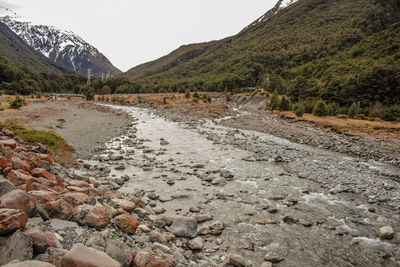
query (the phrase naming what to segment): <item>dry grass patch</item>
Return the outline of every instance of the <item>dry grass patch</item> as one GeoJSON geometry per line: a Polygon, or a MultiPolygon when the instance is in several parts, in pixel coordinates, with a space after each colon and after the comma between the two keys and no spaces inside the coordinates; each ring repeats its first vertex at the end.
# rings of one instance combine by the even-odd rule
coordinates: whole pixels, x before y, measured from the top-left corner
{"type": "Polygon", "coordinates": [[[294,113],[289,111],[287,112],[275,112],[282,115],[285,117],[291,119],[294,121],[306,121],[315,123],[318,127],[325,128],[329,128],[336,132],[345,134],[349,135],[360,136],[372,136],[388,138],[400,139],[400,123],[394,122],[377,121],[373,121],[354,119],[346,119],[338,118],[334,116],[328,116],[320,117],[310,114],[304,114],[302,118],[297,117],[294,113]]]}

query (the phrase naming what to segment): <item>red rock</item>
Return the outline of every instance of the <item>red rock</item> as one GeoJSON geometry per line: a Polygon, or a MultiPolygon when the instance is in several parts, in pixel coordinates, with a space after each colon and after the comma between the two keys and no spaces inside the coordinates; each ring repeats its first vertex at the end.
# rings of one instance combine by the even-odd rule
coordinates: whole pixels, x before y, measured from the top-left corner
{"type": "Polygon", "coordinates": [[[33,242],[33,247],[36,254],[44,253],[45,252],[47,248],[52,247],[57,248],[61,248],[61,245],[54,233],[50,232],[44,232],[34,229],[25,229],[24,232],[33,242]]]}
{"type": "Polygon", "coordinates": [[[30,191],[29,193],[33,198],[36,203],[45,204],[56,200],[58,196],[59,195],[55,192],[47,190],[32,190],[34,191],[30,191]]]}
{"type": "Polygon", "coordinates": [[[13,156],[10,161],[14,169],[19,169],[24,170],[29,172],[31,170],[31,166],[25,161],[20,159],[20,158],[13,156]]]}
{"type": "Polygon", "coordinates": [[[101,205],[97,205],[93,206],[86,204],[79,206],[75,208],[74,213],[74,220],[80,224],[96,228],[103,228],[108,225],[111,216],[112,216],[107,208],[101,205]]]}
{"type": "Polygon", "coordinates": [[[49,180],[53,180],[56,181],[56,178],[46,170],[41,168],[36,168],[31,171],[32,176],[37,177],[43,177],[49,180]]]}
{"type": "Polygon", "coordinates": [[[35,260],[27,260],[29,261],[16,262],[12,262],[6,265],[2,266],[3,267],[55,267],[55,265],[46,262],[35,260]]]}
{"type": "Polygon", "coordinates": [[[39,156],[42,160],[45,160],[49,162],[49,163],[53,163],[54,162],[52,158],[46,154],[43,154],[39,153],[35,155],[39,156]]]}
{"type": "Polygon", "coordinates": [[[17,209],[24,211],[28,216],[31,216],[35,210],[36,204],[32,196],[24,191],[18,189],[13,191],[12,191],[0,198],[0,208],[17,209]]]}
{"type": "Polygon", "coordinates": [[[10,209],[2,208],[4,209],[0,209],[0,235],[7,234],[23,228],[25,227],[28,220],[28,217],[25,212],[24,212],[20,210],[10,209]]]}
{"type": "Polygon", "coordinates": [[[0,145],[11,147],[13,149],[15,149],[18,144],[19,143],[14,140],[15,139],[7,138],[9,139],[1,140],[0,141],[0,145]]]}
{"type": "Polygon", "coordinates": [[[42,159],[35,153],[29,152],[25,153],[20,153],[23,154],[25,156],[25,160],[30,164],[33,166],[37,167],[41,167],[42,163],[42,159]]]}
{"type": "Polygon", "coordinates": [[[91,187],[90,184],[86,183],[88,182],[77,180],[69,180],[68,183],[70,186],[81,187],[87,187],[87,188],[91,187]]]}
{"type": "Polygon", "coordinates": [[[74,186],[68,186],[67,189],[68,191],[77,192],[85,194],[89,194],[90,191],[89,188],[85,188],[74,186]]]}
{"type": "Polygon", "coordinates": [[[12,167],[12,165],[10,161],[6,158],[2,156],[0,156],[0,168],[12,167]]]}
{"type": "Polygon", "coordinates": [[[79,206],[84,204],[88,204],[95,205],[96,203],[96,201],[93,196],[88,195],[83,193],[75,192],[68,192],[62,196],[62,199],[74,206],[79,206]]]}
{"type": "Polygon", "coordinates": [[[114,219],[114,223],[123,231],[130,234],[134,234],[135,233],[137,228],[139,225],[139,221],[132,216],[128,214],[123,214],[116,216],[114,219]]]}
{"type": "Polygon", "coordinates": [[[2,173],[5,175],[7,175],[12,169],[12,167],[6,167],[2,169],[2,173]]]}
{"type": "Polygon", "coordinates": [[[70,251],[66,253],[62,259],[61,263],[62,267],[101,267],[105,266],[110,267],[121,267],[121,264],[113,259],[108,255],[104,252],[97,250],[93,248],[90,248],[78,243],[74,245],[70,251]]]}
{"type": "Polygon", "coordinates": [[[37,182],[34,182],[33,180],[33,182],[27,185],[25,190],[28,192],[33,191],[43,190],[47,190],[47,187],[37,182]]]}
{"type": "Polygon", "coordinates": [[[168,244],[168,239],[160,232],[156,230],[154,230],[149,233],[149,237],[151,241],[160,243],[166,245],[168,244]]]}
{"type": "Polygon", "coordinates": [[[73,206],[64,200],[60,199],[57,200],[51,202],[46,205],[46,210],[49,216],[53,218],[56,218],[64,220],[68,220],[72,217],[73,213],[73,206]]]}
{"type": "Polygon", "coordinates": [[[6,179],[10,181],[16,186],[18,186],[23,185],[27,183],[29,179],[32,179],[33,177],[26,173],[20,170],[14,171],[16,170],[12,170],[7,174],[6,179]]]}
{"type": "Polygon", "coordinates": [[[113,205],[114,205],[118,208],[120,208],[128,212],[131,212],[135,210],[136,206],[136,204],[132,202],[128,201],[124,199],[112,199],[111,201],[113,205]]]}
{"type": "Polygon", "coordinates": [[[133,252],[133,266],[138,267],[169,267],[170,265],[164,260],[159,256],[151,251],[147,250],[137,250],[133,252]]]}

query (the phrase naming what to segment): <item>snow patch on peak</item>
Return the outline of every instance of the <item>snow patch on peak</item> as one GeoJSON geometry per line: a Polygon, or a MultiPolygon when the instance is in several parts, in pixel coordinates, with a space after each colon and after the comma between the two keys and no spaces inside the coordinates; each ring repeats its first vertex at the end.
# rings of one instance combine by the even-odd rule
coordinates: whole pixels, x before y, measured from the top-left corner
{"type": "Polygon", "coordinates": [[[243,30],[245,30],[260,23],[268,20],[278,13],[279,12],[284,9],[296,2],[299,0],[278,0],[277,4],[263,15],[255,21],[249,25],[243,30]]]}

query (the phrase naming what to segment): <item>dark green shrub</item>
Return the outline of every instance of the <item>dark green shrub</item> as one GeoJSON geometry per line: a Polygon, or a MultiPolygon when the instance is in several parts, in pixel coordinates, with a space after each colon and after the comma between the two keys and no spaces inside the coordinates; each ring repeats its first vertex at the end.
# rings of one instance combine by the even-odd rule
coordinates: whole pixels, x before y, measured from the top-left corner
{"type": "Polygon", "coordinates": [[[192,99],[193,103],[198,104],[199,102],[199,98],[193,97],[192,99]]]}
{"type": "Polygon", "coordinates": [[[298,103],[295,107],[295,111],[294,109],[296,116],[301,117],[303,116],[305,112],[305,108],[303,104],[302,103],[298,103]]]}
{"type": "Polygon", "coordinates": [[[291,105],[292,105],[290,100],[289,99],[285,94],[281,99],[279,103],[279,110],[283,111],[287,111],[291,110],[291,105]]]}
{"type": "Polygon", "coordinates": [[[10,103],[9,107],[12,109],[18,109],[22,107],[25,103],[25,100],[18,95],[16,95],[15,99],[10,103]]]}
{"type": "Polygon", "coordinates": [[[271,96],[270,94],[270,98],[268,106],[269,107],[271,111],[275,110],[279,108],[280,101],[279,100],[279,96],[277,92],[278,91],[274,91],[274,92],[271,96]]]}
{"type": "Polygon", "coordinates": [[[192,96],[191,95],[189,91],[186,91],[185,94],[185,98],[188,99],[192,96]]]}
{"type": "Polygon", "coordinates": [[[359,104],[358,104],[354,102],[353,102],[348,111],[348,115],[350,118],[354,118],[358,113],[359,115],[359,104]]]}
{"type": "Polygon", "coordinates": [[[319,100],[315,105],[315,106],[312,113],[317,116],[326,116],[327,114],[327,108],[326,104],[323,100],[319,100]]]}
{"type": "Polygon", "coordinates": [[[193,94],[193,98],[200,98],[199,94],[196,92],[193,94]]]}

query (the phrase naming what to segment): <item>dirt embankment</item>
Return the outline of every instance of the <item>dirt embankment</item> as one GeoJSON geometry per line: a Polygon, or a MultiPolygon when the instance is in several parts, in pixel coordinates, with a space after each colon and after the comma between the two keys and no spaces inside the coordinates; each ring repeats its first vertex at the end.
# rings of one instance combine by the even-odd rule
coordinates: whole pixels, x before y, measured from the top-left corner
{"type": "Polygon", "coordinates": [[[1,121],[16,123],[31,127],[38,129],[53,130],[65,139],[73,147],[78,158],[87,158],[91,156],[98,146],[103,144],[113,137],[118,136],[122,133],[123,128],[128,124],[129,120],[123,113],[107,108],[86,103],[81,101],[64,100],[58,101],[33,102],[24,107],[20,110],[8,110],[1,113],[1,121]]]}

